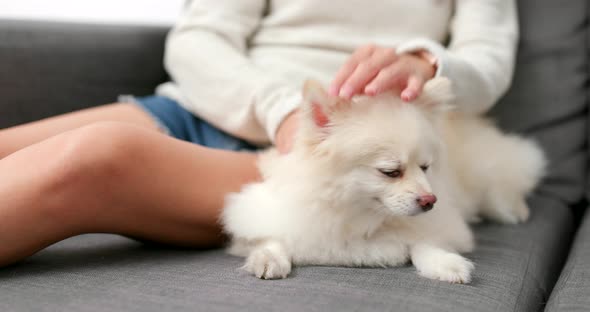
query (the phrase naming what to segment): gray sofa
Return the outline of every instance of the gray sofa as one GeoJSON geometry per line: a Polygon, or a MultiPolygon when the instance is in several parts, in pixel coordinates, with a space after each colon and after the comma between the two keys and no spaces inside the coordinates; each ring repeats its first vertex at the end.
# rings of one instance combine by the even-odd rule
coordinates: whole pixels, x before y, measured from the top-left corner
{"type": "MultiPolygon", "coordinates": [[[[587,0],[519,0],[521,42],[513,87],[489,115],[504,129],[534,137],[545,149],[552,163],[549,175],[529,200],[533,215],[528,223],[516,226],[485,223],[475,226],[478,248],[469,256],[476,264],[472,285],[453,285],[418,277],[411,267],[379,269],[327,267],[296,268],[291,278],[265,282],[239,272],[241,260],[227,255],[221,250],[190,250],[148,245],[118,236],[102,234],[83,235],[58,243],[16,265],[0,269],[0,311],[366,311],[590,311],[590,216],[584,217],[588,152],[589,42],[589,6],[587,0]]],[[[128,26],[101,26],[0,20],[0,128],[81,108],[114,101],[118,94],[150,95],[157,84],[167,79],[161,64],[166,29],[128,26]]]]}

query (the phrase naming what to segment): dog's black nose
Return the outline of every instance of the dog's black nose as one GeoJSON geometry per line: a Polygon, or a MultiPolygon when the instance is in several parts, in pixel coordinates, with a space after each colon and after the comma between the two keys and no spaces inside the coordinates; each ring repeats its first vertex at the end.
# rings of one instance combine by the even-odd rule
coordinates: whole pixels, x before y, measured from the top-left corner
{"type": "Polygon", "coordinates": [[[432,203],[428,203],[430,204],[422,205],[421,207],[424,212],[430,211],[433,207],[433,204],[432,203]]]}

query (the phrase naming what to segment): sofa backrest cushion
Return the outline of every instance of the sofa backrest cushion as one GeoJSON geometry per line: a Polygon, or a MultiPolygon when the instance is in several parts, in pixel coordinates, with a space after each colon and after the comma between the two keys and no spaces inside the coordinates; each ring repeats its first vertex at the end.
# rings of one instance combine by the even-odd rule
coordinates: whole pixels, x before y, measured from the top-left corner
{"type": "Polygon", "coordinates": [[[588,0],[555,1],[551,0],[518,0],[520,30],[520,42],[515,75],[511,89],[490,112],[490,116],[504,129],[525,134],[537,140],[544,149],[550,162],[550,166],[548,174],[538,191],[560,198],[569,204],[576,203],[583,198],[587,173],[587,145],[588,133],[587,129],[588,81],[588,0]]]}
{"type": "Polygon", "coordinates": [[[128,25],[78,24],[73,23],[18,20],[0,20],[0,93],[2,97],[0,108],[0,128],[6,127],[87,107],[114,102],[119,94],[151,95],[156,85],[168,79],[162,64],[164,41],[168,28],[128,25]]]}

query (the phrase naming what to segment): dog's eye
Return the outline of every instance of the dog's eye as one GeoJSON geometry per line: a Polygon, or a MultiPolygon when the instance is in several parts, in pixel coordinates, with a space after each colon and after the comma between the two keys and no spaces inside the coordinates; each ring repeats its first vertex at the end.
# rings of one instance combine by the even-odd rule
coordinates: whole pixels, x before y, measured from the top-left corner
{"type": "Polygon", "coordinates": [[[394,178],[398,178],[402,176],[402,174],[401,170],[390,170],[380,169],[379,171],[383,174],[387,176],[387,177],[394,178]]]}
{"type": "Polygon", "coordinates": [[[419,167],[423,170],[422,171],[426,172],[429,168],[429,165],[423,165],[419,167]]]}

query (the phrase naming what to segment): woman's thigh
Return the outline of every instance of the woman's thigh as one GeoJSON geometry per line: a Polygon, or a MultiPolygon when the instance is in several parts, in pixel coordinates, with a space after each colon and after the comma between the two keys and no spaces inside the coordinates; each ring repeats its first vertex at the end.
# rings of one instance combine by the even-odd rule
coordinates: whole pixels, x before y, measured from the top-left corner
{"type": "Polygon", "coordinates": [[[120,122],[100,122],[62,133],[22,149],[0,160],[0,233],[3,243],[0,247],[0,266],[15,262],[67,237],[85,233],[114,233],[151,241],[185,246],[208,247],[218,244],[223,240],[218,221],[226,193],[238,191],[244,184],[258,179],[255,154],[212,149],[172,138],[159,132],[120,122]]]}
{"type": "Polygon", "coordinates": [[[228,193],[237,191],[246,183],[254,181],[258,178],[256,154],[213,149],[171,138],[160,133],[129,125],[117,123],[102,123],[80,130],[76,148],[72,152],[90,160],[88,164],[81,164],[81,169],[98,165],[105,170],[97,175],[97,180],[89,180],[87,192],[96,192],[96,181],[101,181],[98,189],[111,190],[105,207],[96,207],[103,212],[96,220],[97,231],[114,232],[152,240],[182,244],[192,244],[201,245],[210,238],[201,239],[205,232],[218,235],[219,231],[218,221],[225,197],[228,193]],[[105,154],[88,155],[89,150],[105,149],[105,154]]]}
{"type": "Polygon", "coordinates": [[[37,143],[55,135],[74,129],[97,122],[106,121],[115,121],[128,123],[143,127],[147,129],[158,130],[158,126],[151,116],[138,106],[134,104],[124,103],[117,103],[99,106],[57,116],[5,129],[0,130],[0,159],[27,146],[37,143]]]}
{"type": "MultiPolygon", "coordinates": [[[[29,171],[29,179],[43,182],[33,191],[53,206],[42,208],[52,212],[40,211],[39,216],[55,215],[57,227],[61,224],[74,226],[74,234],[97,232],[116,233],[154,241],[184,245],[205,246],[220,242],[218,218],[226,195],[239,190],[243,184],[257,180],[256,154],[212,149],[175,139],[155,131],[124,123],[114,122],[101,122],[61,134],[17,152],[0,161],[0,168],[20,168],[32,163],[40,168],[29,171]]],[[[37,214],[40,205],[22,208],[37,214]]],[[[27,180],[24,169],[18,172],[19,180],[27,180]]]]}

